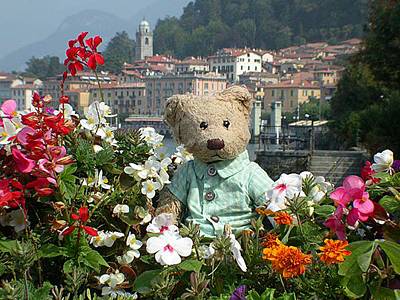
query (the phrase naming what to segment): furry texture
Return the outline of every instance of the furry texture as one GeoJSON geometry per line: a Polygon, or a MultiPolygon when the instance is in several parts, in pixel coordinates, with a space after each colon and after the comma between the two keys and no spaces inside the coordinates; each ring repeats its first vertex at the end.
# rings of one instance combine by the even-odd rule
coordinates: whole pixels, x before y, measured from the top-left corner
{"type": "MultiPolygon", "coordinates": [[[[232,159],[236,157],[245,150],[250,138],[249,125],[249,117],[252,99],[250,94],[246,88],[238,86],[233,86],[213,96],[177,95],[171,97],[166,103],[165,116],[165,120],[171,129],[178,144],[184,144],[187,150],[193,154],[195,158],[207,163],[222,160],[232,159]],[[208,146],[209,141],[214,139],[223,140],[224,148],[217,150],[210,150],[208,146]]],[[[156,214],[165,213],[172,213],[178,218],[182,216],[183,209],[180,201],[172,194],[168,191],[164,191],[161,195],[156,214]]]]}

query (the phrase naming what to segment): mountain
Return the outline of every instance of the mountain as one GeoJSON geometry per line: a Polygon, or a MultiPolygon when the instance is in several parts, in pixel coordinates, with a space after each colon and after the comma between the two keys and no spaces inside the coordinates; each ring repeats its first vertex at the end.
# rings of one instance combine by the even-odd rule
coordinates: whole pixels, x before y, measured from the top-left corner
{"type": "Polygon", "coordinates": [[[184,12],[180,18],[166,18],[158,22],[154,32],[155,46],[155,52],[172,54],[182,57],[189,56],[208,55],[223,47],[245,47],[271,49],[277,49],[308,42],[325,41],[332,43],[362,35],[364,26],[367,22],[369,0],[225,0],[197,0],[190,3],[184,8],[184,12]]]}
{"type": "Polygon", "coordinates": [[[78,35],[81,31],[87,31],[91,34],[96,34],[100,35],[107,41],[117,32],[133,27],[128,22],[110,14],[101,11],[93,10],[86,10],[70,17],[64,20],[59,26],[53,34],[42,40],[28,45],[3,57],[0,61],[0,69],[5,70],[22,70],[26,67],[25,63],[33,56],[40,57],[47,55],[55,55],[63,58],[67,47],[67,42],[78,35]]]}
{"type": "MultiPolygon", "coordinates": [[[[129,34],[131,38],[134,38],[137,27],[140,21],[145,17],[154,26],[159,18],[178,15],[182,13],[182,9],[190,0],[149,0],[144,4],[136,5],[133,0],[121,2],[126,4],[117,8],[113,6],[113,10],[117,15],[122,15],[121,11],[125,7],[124,16],[131,16],[124,18],[117,17],[114,13],[104,12],[106,2],[97,0],[101,9],[97,9],[83,10],[64,19],[53,33],[41,40],[22,47],[4,56],[0,57],[0,70],[7,71],[23,71],[26,67],[25,63],[33,56],[40,57],[47,55],[55,55],[63,58],[65,50],[67,46],[67,41],[74,37],[82,31],[87,31],[92,35],[100,35],[104,38],[103,47],[118,32],[125,30],[129,34]]],[[[49,13],[49,7],[42,11],[43,17],[49,13]]],[[[112,5],[117,5],[113,1],[112,5]]]]}

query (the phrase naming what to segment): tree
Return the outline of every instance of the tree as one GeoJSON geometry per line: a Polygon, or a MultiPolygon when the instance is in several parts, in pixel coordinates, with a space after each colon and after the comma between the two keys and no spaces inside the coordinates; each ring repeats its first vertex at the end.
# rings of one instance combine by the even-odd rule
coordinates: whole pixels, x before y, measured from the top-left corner
{"type": "Polygon", "coordinates": [[[371,3],[370,24],[363,42],[363,50],[350,60],[350,64],[339,83],[337,92],[332,100],[332,115],[335,121],[333,130],[347,146],[353,146],[360,143],[372,152],[388,148],[400,155],[400,124],[398,115],[400,111],[400,72],[397,67],[400,62],[400,17],[400,2],[390,0],[376,0],[371,3]]]}
{"type": "Polygon", "coordinates": [[[103,54],[105,59],[105,64],[104,69],[111,72],[116,73],[120,72],[122,67],[124,63],[131,63],[134,58],[134,54],[135,42],[128,36],[127,32],[123,31],[117,33],[110,41],[107,46],[103,54]]]}
{"type": "Polygon", "coordinates": [[[53,77],[63,72],[65,69],[64,65],[60,63],[59,57],[54,56],[44,56],[43,58],[39,58],[33,57],[26,63],[27,67],[25,73],[33,75],[43,80],[49,77],[53,77]]]}

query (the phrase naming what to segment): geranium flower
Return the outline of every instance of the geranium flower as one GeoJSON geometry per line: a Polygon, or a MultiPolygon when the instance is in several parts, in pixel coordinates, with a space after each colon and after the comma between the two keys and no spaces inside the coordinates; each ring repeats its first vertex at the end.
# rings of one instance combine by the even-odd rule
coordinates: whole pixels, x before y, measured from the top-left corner
{"type": "Polygon", "coordinates": [[[341,205],[339,205],[333,215],[330,216],[324,223],[325,226],[329,228],[335,233],[340,240],[346,240],[345,227],[345,226],[342,219],[343,217],[343,213],[344,207],[341,205]]]}
{"type": "Polygon", "coordinates": [[[154,198],[156,190],[158,190],[161,188],[161,184],[158,182],[150,180],[146,180],[145,182],[142,182],[142,187],[141,192],[143,195],[147,195],[145,196],[150,199],[154,198]]]}
{"type": "Polygon", "coordinates": [[[268,260],[272,263],[273,270],[281,274],[285,278],[292,278],[300,275],[304,273],[306,265],[310,264],[312,260],[310,255],[302,253],[300,249],[292,246],[282,245],[272,248],[265,248],[263,251],[263,259],[268,260]]]}
{"type": "Polygon", "coordinates": [[[10,99],[3,102],[2,106],[1,104],[1,109],[5,115],[9,118],[13,118],[17,116],[18,115],[17,108],[17,104],[15,100],[10,99]]]}
{"type": "Polygon", "coordinates": [[[129,213],[129,206],[125,204],[118,204],[114,207],[113,212],[113,214],[118,215],[118,216],[124,214],[129,213]]]}
{"type": "Polygon", "coordinates": [[[289,225],[293,223],[293,218],[289,213],[285,212],[276,212],[274,216],[274,220],[277,224],[282,225],[289,225]]]}
{"type": "Polygon", "coordinates": [[[167,231],[162,234],[156,237],[150,237],[147,241],[146,249],[148,253],[152,254],[156,253],[155,256],[156,261],[162,265],[175,265],[181,263],[181,257],[186,257],[190,255],[192,251],[193,242],[190,238],[186,237],[182,238],[182,237],[176,234],[167,231]]]}
{"type": "Polygon", "coordinates": [[[391,150],[385,150],[382,152],[380,152],[374,155],[374,162],[371,167],[376,172],[386,172],[390,173],[393,171],[392,166],[394,160],[393,153],[391,150]]]}
{"type": "Polygon", "coordinates": [[[23,173],[29,173],[33,170],[36,165],[36,163],[34,160],[30,159],[25,155],[18,149],[14,147],[11,151],[18,170],[23,173]]]}
{"type": "Polygon", "coordinates": [[[245,262],[241,254],[241,251],[242,249],[240,244],[236,239],[234,234],[230,234],[229,238],[230,238],[231,245],[230,250],[231,248],[231,252],[239,267],[243,272],[246,272],[247,271],[247,267],[245,262]]]}
{"type": "Polygon", "coordinates": [[[179,228],[173,224],[175,220],[173,214],[164,213],[155,217],[149,225],[147,226],[146,231],[152,233],[159,233],[163,234],[164,232],[168,231],[175,234],[179,233],[179,228]]]}
{"type": "Polygon", "coordinates": [[[5,145],[11,143],[13,139],[16,135],[18,131],[15,125],[10,119],[4,118],[3,121],[3,127],[0,127],[0,145],[5,145]]]}
{"type": "Polygon", "coordinates": [[[98,235],[97,231],[93,228],[85,225],[89,218],[89,214],[88,209],[87,207],[82,207],[78,209],[78,214],[73,213],[72,215],[71,213],[71,217],[75,222],[64,230],[62,233],[64,236],[72,234],[78,226],[78,228],[82,229],[88,234],[92,236],[96,236],[98,235]]]}
{"type": "Polygon", "coordinates": [[[326,263],[327,264],[331,264],[340,263],[344,261],[344,257],[347,256],[351,255],[351,251],[345,249],[348,245],[348,241],[337,240],[325,239],[324,242],[326,244],[318,249],[322,252],[318,253],[319,257],[320,255],[320,260],[326,263]]]}
{"type": "Polygon", "coordinates": [[[270,202],[267,208],[273,211],[277,211],[281,210],[286,209],[286,199],[292,199],[298,196],[302,193],[302,179],[300,175],[296,174],[282,174],[278,180],[272,185],[272,189],[266,193],[266,197],[270,202]]]}

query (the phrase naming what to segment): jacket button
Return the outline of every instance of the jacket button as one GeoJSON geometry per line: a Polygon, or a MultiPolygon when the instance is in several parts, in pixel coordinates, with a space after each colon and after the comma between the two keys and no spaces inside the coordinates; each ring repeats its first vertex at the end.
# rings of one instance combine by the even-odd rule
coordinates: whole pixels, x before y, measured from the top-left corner
{"type": "Polygon", "coordinates": [[[210,219],[216,223],[218,223],[220,219],[218,216],[211,216],[210,219]]]}
{"type": "Polygon", "coordinates": [[[215,196],[215,193],[212,191],[210,191],[205,194],[205,199],[208,201],[210,201],[214,200],[215,196]]]}
{"type": "Polygon", "coordinates": [[[217,169],[216,171],[215,167],[212,166],[208,168],[207,173],[209,176],[215,176],[217,173],[217,169]]]}

